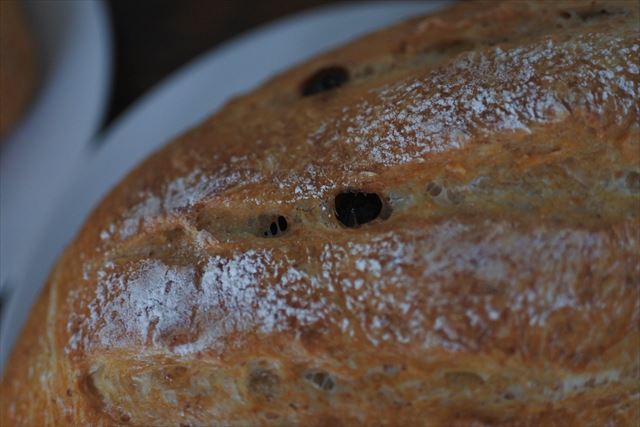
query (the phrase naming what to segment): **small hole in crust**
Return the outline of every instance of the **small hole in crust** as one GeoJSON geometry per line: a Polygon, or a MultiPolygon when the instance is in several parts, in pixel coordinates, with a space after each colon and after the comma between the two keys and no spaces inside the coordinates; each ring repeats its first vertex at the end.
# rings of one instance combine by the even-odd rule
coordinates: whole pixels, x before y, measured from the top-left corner
{"type": "Polygon", "coordinates": [[[467,388],[480,386],[484,385],[485,381],[477,374],[472,372],[464,371],[455,371],[453,372],[447,372],[444,376],[445,380],[449,386],[465,387],[467,388]]]}
{"type": "Polygon", "coordinates": [[[380,196],[375,193],[371,193],[350,191],[338,194],[335,198],[335,211],[336,217],[345,227],[355,227],[372,221],[379,217],[383,208],[383,202],[380,196]]]}
{"type": "Polygon", "coordinates": [[[280,380],[279,376],[272,370],[268,368],[253,368],[249,375],[248,382],[248,390],[254,395],[270,401],[274,399],[279,394],[280,380]]]}
{"type": "Polygon", "coordinates": [[[319,70],[310,77],[302,84],[301,93],[303,97],[307,97],[339,87],[346,83],[349,79],[349,73],[344,67],[338,66],[330,66],[319,70]]]}
{"type": "Polygon", "coordinates": [[[442,191],[442,186],[436,182],[429,182],[429,183],[426,188],[427,192],[433,197],[437,197],[442,191]]]}
{"type": "Polygon", "coordinates": [[[635,192],[640,192],[640,173],[633,171],[631,171],[627,173],[625,180],[625,185],[630,191],[635,192]]]}
{"type": "Polygon", "coordinates": [[[284,216],[280,215],[273,221],[268,226],[267,230],[263,231],[262,235],[265,237],[275,237],[282,234],[287,230],[288,226],[288,222],[284,216]]]}
{"type": "Polygon", "coordinates": [[[584,21],[588,21],[589,20],[612,15],[615,14],[605,9],[600,9],[598,10],[590,10],[585,12],[579,13],[580,18],[584,21]]]}
{"type": "Polygon", "coordinates": [[[288,226],[288,225],[285,217],[281,216],[279,216],[278,219],[278,225],[281,231],[285,232],[288,226]]]}
{"type": "Polygon", "coordinates": [[[463,202],[464,200],[464,195],[462,192],[455,190],[452,189],[447,191],[447,197],[450,202],[455,205],[457,205],[463,202]]]}
{"type": "Polygon", "coordinates": [[[100,412],[104,411],[104,397],[97,385],[98,380],[101,375],[104,368],[101,364],[97,366],[94,366],[90,372],[80,378],[78,385],[82,394],[86,397],[89,404],[95,411],[100,412]]]}
{"type": "Polygon", "coordinates": [[[407,368],[404,364],[383,364],[383,372],[389,375],[395,375],[402,371],[403,371],[407,368]]]}
{"type": "Polygon", "coordinates": [[[334,389],[335,385],[335,381],[332,376],[328,373],[324,371],[312,371],[305,374],[305,379],[315,387],[323,391],[329,392],[334,389]]]}
{"type": "Polygon", "coordinates": [[[560,11],[558,15],[563,19],[567,20],[571,18],[572,16],[572,14],[570,12],[566,11],[560,11]]]}

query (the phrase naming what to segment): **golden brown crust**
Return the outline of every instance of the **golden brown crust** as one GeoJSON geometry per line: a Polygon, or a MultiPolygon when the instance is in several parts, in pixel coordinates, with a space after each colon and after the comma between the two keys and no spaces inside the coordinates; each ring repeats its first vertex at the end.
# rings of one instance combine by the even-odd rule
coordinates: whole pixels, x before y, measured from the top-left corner
{"type": "Polygon", "coordinates": [[[20,119],[31,100],[37,84],[37,68],[34,43],[32,35],[27,25],[21,5],[18,0],[1,0],[0,6],[0,137],[6,134],[15,123],[20,119]]]}
{"type": "Polygon", "coordinates": [[[592,2],[471,2],[379,32],[297,67],[227,105],[221,112],[151,157],[117,186],[97,209],[60,260],[12,358],[3,385],[2,421],[7,424],[168,425],[413,425],[437,426],[634,425],[639,421],[640,205],[639,12],[637,2],[592,2]],[[342,225],[336,216],[336,195],[351,191],[379,194],[382,205],[377,219],[353,229],[342,225]],[[300,88],[319,68],[345,66],[352,79],[341,88],[301,99],[300,88]],[[28,392],[43,374],[46,378],[45,392],[28,392]]]}

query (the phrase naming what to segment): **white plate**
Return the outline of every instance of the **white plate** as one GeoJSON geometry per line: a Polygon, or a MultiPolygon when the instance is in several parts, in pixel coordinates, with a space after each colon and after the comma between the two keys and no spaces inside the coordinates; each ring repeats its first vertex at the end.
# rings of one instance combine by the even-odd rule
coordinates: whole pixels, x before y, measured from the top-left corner
{"type": "Polygon", "coordinates": [[[36,37],[42,78],[32,104],[24,117],[0,145],[0,289],[5,293],[15,287],[23,286],[35,245],[39,241],[60,196],[70,183],[71,173],[100,125],[107,104],[111,69],[110,33],[107,16],[102,1],[58,1],[24,0],[24,4],[29,24],[36,37]]]}
{"type": "Polygon", "coordinates": [[[144,97],[107,131],[100,140],[94,155],[80,164],[74,172],[74,181],[64,196],[33,259],[30,272],[25,285],[11,302],[5,314],[6,331],[2,334],[1,363],[6,359],[5,349],[12,343],[26,315],[56,256],[73,236],[93,207],[115,183],[151,152],[163,145],[170,139],[208,116],[234,95],[249,90],[277,72],[286,69],[307,58],[358,36],[417,14],[443,7],[448,1],[426,2],[380,2],[343,4],[300,14],[268,25],[244,35],[202,56],[159,85],[152,93],[144,97]]]}

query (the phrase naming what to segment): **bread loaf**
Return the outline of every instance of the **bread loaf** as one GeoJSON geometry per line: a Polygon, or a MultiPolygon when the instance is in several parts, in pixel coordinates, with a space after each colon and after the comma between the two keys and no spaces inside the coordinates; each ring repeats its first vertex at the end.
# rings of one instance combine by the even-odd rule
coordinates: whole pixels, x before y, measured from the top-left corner
{"type": "Polygon", "coordinates": [[[0,5],[0,137],[5,136],[18,121],[24,113],[32,97],[37,84],[38,74],[36,55],[33,37],[24,15],[20,2],[16,0],[1,0],[0,5]]]}
{"type": "Polygon", "coordinates": [[[217,114],[150,157],[115,188],[95,210],[55,267],[5,370],[2,386],[2,425],[243,426],[637,426],[640,421],[640,211],[639,2],[632,1],[493,2],[472,1],[391,27],[308,61],[229,103],[217,114]]]}

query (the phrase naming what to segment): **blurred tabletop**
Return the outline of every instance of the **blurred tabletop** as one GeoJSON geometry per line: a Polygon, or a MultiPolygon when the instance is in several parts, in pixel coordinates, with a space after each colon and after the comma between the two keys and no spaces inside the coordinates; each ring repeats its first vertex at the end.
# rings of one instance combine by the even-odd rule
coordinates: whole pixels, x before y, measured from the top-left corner
{"type": "Polygon", "coordinates": [[[109,110],[105,125],[107,126],[138,98],[174,71],[200,54],[241,33],[276,19],[307,9],[338,2],[338,0],[115,0],[107,0],[113,31],[115,64],[109,110]]]}

